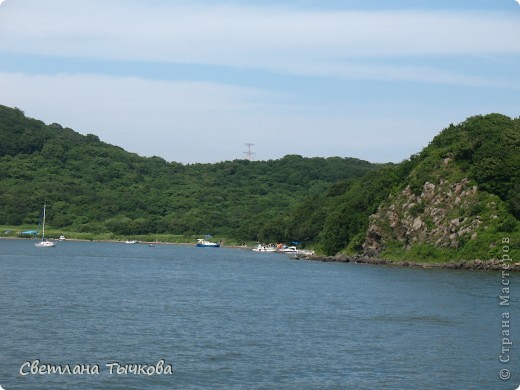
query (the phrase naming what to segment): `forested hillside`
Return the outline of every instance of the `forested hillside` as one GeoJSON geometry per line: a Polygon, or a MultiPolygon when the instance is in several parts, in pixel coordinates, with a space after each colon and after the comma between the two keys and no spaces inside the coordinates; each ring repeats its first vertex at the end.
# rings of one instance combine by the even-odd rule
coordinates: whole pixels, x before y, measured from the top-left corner
{"type": "Polygon", "coordinates": [[[239,241],[274,241],[289,238],[286,234],[279,236],[279,221],[290,214],[290,210],[305,199],[326,192],[332,183],[360,177],[377,167],[365,161],[348,158],[306,158],[296,155],[289,155],[279,160],[261,161],[236,160],[212,164],[198,164],[184,165],[157,157],[145,158],[100,141],[96,135],[81,135],[71,129],[56,124],[46,125],[40,121],[26,117],[21,110],[0,106],[0,225],[28,225],[37,223],[42,205],[48,204],[48,226],[74,232],[110,233],[117,237],[164,233],[184,235],[197,235],[210,234],[239,241]]]}
{"type": "Polygon", "coordinates": [[[520,120],[497,114],[471,117],[459,125],[451,125],[440,133],[424,150],[399,164],[382,167],[367,174],[363,179],[336,183],[323,194],[309,198],[287,217],[286,229],[292,229],[292,235],[315,241],[316,246],[325,254],[334,255],[339,251],[362,252],[368,255],[399,259],[420,260],[451,259],[488,259],[499,257],[503,239],[509,240],[511,249],[516,251],[520,244],[519,224],[520,210],[520,120]]]}
{"type": "Polygon", "coordinates": [[[58,124],[46,125],[40,121],[28,118],[20,110],[0,106],[0,226],[36,225],[42,204],[48,204],[48,224],[52,228],[113,238],[148,236],[163,234],[190,236],[210,234],[230,242],[300,242],[324,254],[359,253],[398,259],[488,259],[499,255],[500,241],[506,237],[514,249],[520,245],[520,120],[496,114],[468,118],[464,123],[447,127],[421,152],[398,164],[375,164],[351,158],[305,158],[292,154],[278,160],[262,161],[235,160],[212,164],[182,164],[157,157],[145,158],[100,141],[95,135],[81,135],[58,124]]]}

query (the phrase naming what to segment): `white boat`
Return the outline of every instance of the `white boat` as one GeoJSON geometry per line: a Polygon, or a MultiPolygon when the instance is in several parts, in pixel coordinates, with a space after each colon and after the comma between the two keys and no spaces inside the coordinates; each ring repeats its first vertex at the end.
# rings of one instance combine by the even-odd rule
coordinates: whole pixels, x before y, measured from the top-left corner
{"type": "Polygon", "coordinates": [[[48,247],[55,247],[55,243],[50,241],[45,238],[45,227],[46,209],[46,205],[44,205],[43,210],[41,221],[42,229],[42,238],[40,242],[35,242],[34,246],[43,248],[48,247]]]}
{"type": "Polygon", "coordinates": [[[266,245],[264,244],[259,244],[257,247],[253,248],[253,251],[258,252],[275,252],[277,251],[277,247],[273,244],[266,245]]]}
{"type": "Polygon", "coordinates": [[[45,238],[42,238],[42,241],[35,243],[35,246],[38,247],[55,247],[55,243],[50,241],[45,238]]]}
{"type": "Polygon", "coordinates": [[[125,241],[125,244],[136,244],[140,241],[134,240],[129,240],[125,241]]]}
{"type": "Polygon", "coordinates": [[[280,248],[276,251],[283,253],[298,253],[299,251],[295,246],[291,246],[289,247],[285,246],[285,247],[280,248]]]}
{"type": "Polygon", "coordinates": [[[66,239],[64,235],[60,235],[59,239],[57,240],[61,241],[65,241],[66,239]]]}
{"type": "Polygon", "coordinates": [[[220,243],[211,242],[205,239],[197,239],[196,247],[211,247],[216,248],[220,247],[220,243]]]}

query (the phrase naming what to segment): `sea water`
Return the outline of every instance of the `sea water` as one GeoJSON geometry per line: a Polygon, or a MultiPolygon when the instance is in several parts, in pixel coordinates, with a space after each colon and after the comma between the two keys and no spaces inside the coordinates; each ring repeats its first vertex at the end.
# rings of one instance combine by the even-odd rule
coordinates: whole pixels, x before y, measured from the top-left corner
{"type": "Polygon", "coordinates": [[[260,253],[239,249],[186,246],[85,242],[61,242],[54,248],[35,248],[30,240],[0,240],[0,385],[4,390],[23,389],[486,389],[516,389],[520,383],[520,281],[517,275],[490,272],[423,269],[293,260],[282,254],[260,253]],[[505,291],[510,297],[505,305],[505,291]],[[507,282],[509,290],[501,290],[507,282]]]}

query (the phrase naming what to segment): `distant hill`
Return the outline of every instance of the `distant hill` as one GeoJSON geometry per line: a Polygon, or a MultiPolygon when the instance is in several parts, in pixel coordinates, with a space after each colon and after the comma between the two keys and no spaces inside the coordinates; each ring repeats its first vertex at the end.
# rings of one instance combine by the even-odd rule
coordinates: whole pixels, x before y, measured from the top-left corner
{"type": "Polygon", "coordinates": [[[518,219],[520,214],[520,120],[497,114],[471,117],[461,124],[444,129],[424,150],[399,164],[387,165],[369,173],[361,179],[335,184],[323,194],[307,199],[289,219],[287,226],[305,238],[315,237],[315,244],[324,254],[333,255],[338,252],[359,253],[393,259],[424,260],[454,260],[493,259],[501,256],[502,240],[508,240],[510,247],[516,251],[520,244],[518,219]]]}
{"type": "Polygon", "coordinates": [[[96,135],[81,135],[71,129],[25,117],[21,110],[0,105],[0,226],[36,225],[43,202],[48,204],[48,226],[68,231],[114,238],[169,234],[189,236],[209,234],[234,242],[299,242],[327,255],[360,253],[392,259],[427,260],[466,260],[499,258],[505,241],[517,258],[520,241],[519,225],[520,209],[520,120],[497,114],[471,117],[459,125],[451,125],[434,138],[426,148],[399,164],[375,164],[351,158],[306,158],[291,154],[279,160],[259,161],[237,160],[211,164],[182,164],[157,157],[145,158],[100,141],[96,135]]]}
{"type": "Polygon", "coordinates": [[[90,134],[85,136],[55,123],[47,125],[39,120],[28,118],[19,109],[0,106],[0,225],[37,224],[41,206],[46,202],[48,206],[48,226],[75,232],[108,233],[116,237],[158,234],[200,235],[207,234],[242,241],[266,241],[286,239],[278,236],[276,222],[304,199],[324,193],[335,182],[358,178],[375,169],[378,165],[352,158],[306,158],[296,155],[290,155],[278,160],[260,161],[237,160],[211,164],[195,164],[185,165],[155,157],[145,158],[100,141],[98,137],[90,134]]]}

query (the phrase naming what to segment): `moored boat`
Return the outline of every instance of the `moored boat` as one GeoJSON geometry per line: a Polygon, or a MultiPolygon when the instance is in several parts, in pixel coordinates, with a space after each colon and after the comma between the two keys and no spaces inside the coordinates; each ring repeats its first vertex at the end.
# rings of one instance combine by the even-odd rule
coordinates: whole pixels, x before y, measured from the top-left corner
{"type": "Polygon", "coordinates": [[[55,247],[55,243],[45,238],[44,238],[39,242],[34,243],[35,247],[55,247]]]}
{"type": "Polygon", "coordinates": [[[285,246],[282,247],[278,246],[280,247],[276,250],[279,252],[284,253],[297,253],[300,251],[294,246],[289,246],[291,247],[285,246]]]}
{"type": "Polygon", "coordinates": [[[220,247],[220,243],[211,242],[205,239],[197,239],[196,247],[211,247],[216,248],[220,247]]]}
{"type": "MultiPolygon", "coordinates": [[[[46,205],[44,205],[43,208],[42,216],[41,220],[42,230],[42,237],[41,241],[37,242],[34,243],[35,247],[39,247],[43,248],[50,247],[55,247],[55,243],[50,241],[46,238],[45,237],[45,229],[46,209],[46,205]]],[[[35,239],[37,235],[36,233],[35,237],[35,239]]]]}
{"type": "Polygon", "coordinates": [[[277,251],[277,247],[273,244],[267,244],[269,245],[263,244],[259,244],[257,247],[253,248],[253,251],[258,252],[275,252],[277,251]]]}

